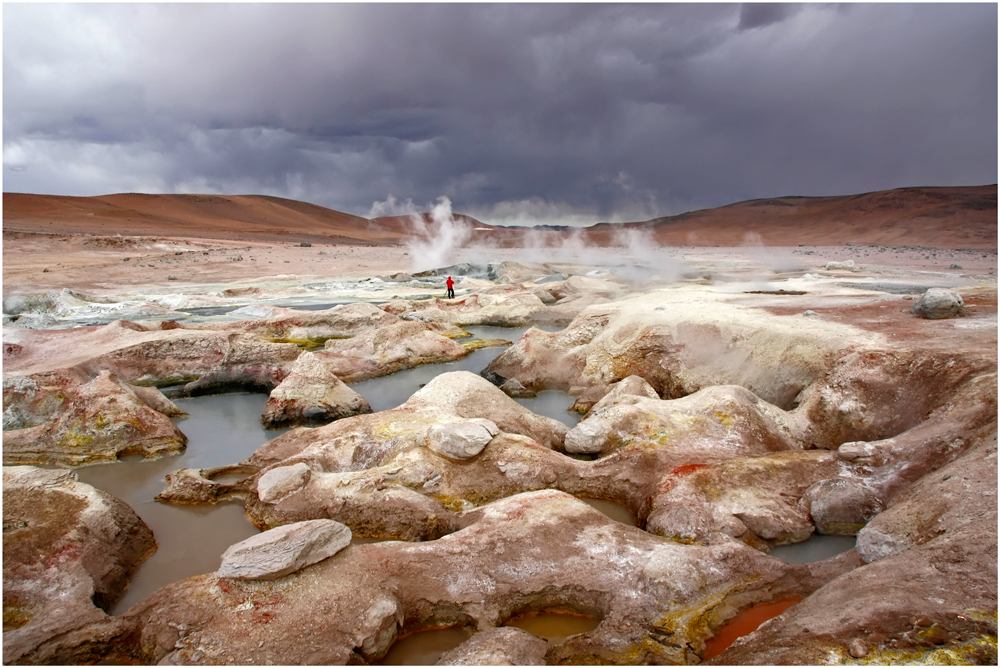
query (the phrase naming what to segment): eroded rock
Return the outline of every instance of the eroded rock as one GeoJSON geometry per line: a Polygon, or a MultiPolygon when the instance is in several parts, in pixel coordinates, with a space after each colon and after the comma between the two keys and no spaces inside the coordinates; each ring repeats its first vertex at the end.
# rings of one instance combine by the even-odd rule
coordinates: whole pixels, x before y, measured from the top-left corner
{"type": "Polygon", "coordinates": [[[5,664],[30,660],[40,646],[53,641],[75,629],[105,619],[103,608],[110,606],[127,586],[130,573],[157,547],[152,533],[132,509],[114,497],[77,481],[75,473],[27,466],[5,466],[3,473],[3,586],[4,625],[3,643],[5,664]]]}
{"type": "Polygon", "coordinates": [[[333,371],[334,364],[329,364],[323,353],[303,352],[290,367],[288,376],[271,392],[262,417],[264,427],[273,428],[295,425],[327,423],[338,419],[371,412],[371,408],[366,400],[343,383],[333,371]]]}
{"type": "Polygon", "coordinates": [[[20,423],[42,422],[36,425],[4,432],[4,464],[60,463],[74,465],[114,461],[121,455],[140,454],[151,459],[185,450],[187,439],[169,417],[149,407],[146,402],[140,399],[129,385],[110,372],[104,371],[92,380],[78,385],[66,383],[44,387],[38,385],[33,378],[22,379],[24,384],[35,383],[34,397],[20,404],[31,408],[21,411],[20,423]]]}
{"type": "Polygon", "coordinates": [[[409,629],[472,624],[483,630],[498,627],[517,614],[555,608],[601,617],[600,626],[550,649],[546,662],[581,663],[587,658],[605,663],[693,663],[716,622],[738,608],[792,591],[809,592],[834,575],[817,578],[804,566],[783,564],[737,542],[708,547],[679,545],[616,523],[580,501],[559,492],[545,491],[513,496],[466,513],[465,528],[441,540],[416,544],[396,542],[351,546],[334,558],[321,561],[274,581],[237,581],[202,575],[165,587],[132,609],[125,617],[127,628],[113,651],[151,663],[189,663],[196,654],[203,663],[270,662],[343,664],[358,649],[370,662],[383,656],[405,621],[409,629]],[[185,641],[158,632],[169,609],[169,619],[185,627],[185,641]],[[666,636],[680,642],[667,644],[654,640],[666,636]],[[573,567],[584,561],[588,568],[573,567]]]}

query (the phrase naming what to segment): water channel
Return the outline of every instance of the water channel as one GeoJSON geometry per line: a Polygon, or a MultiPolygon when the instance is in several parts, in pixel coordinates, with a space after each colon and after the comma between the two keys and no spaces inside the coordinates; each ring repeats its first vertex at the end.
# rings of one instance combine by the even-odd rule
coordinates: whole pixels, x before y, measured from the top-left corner
{"type": "MultiPolygon", "coordinates": [[[[152,592],[175,581],[216,570],[222,553],[230,546],[258,532],[245,516],[241,502],[231,502],[210,506],[188,506],[158,503],[152,499],[163,489],[165,474],[181,468],[208,468],[232,464],[251,456],[259,446],[288,430],[264,430],[259,421],[268,397],[262,394],[237,393],[176,400],[177,405],[191,415],[177,423],[190,440],[184,454],[147,462],[136,456],[111,464],[77,468],[80,480],[117,496],[133,508],[154,533],[159,549],[140,566],[120,600],[108,612],[120,615],[152,592]]],[[[477,373],[504,350],[500,348],[478,350],[456,362],[418,367],[351,385],[377,411],[392,409],[405,402],[414,392],[441,373],[463,370],[477,373]]],[[[462,642],[469,634],[464,628],[422,632],[400,641],[383,663],[420,662],[462,642]]],[[[815,536],[804,543],[772,549],[771,555],[792,562],[817,561],[854,547],[854,537],[815,536]]],[[[521,404],[538,414],[558,419],[572,428],[581,416],[567,411],[574,398],[559,392],[543,392],[533,399],[516,399],[521,404]]],[[[569,623],[567,634],[583,632],[597,624],[588,618],[558,616],[553,620],[544,615],[528,617],[515,624],[530,631],[539,624],[551,643],[569,623]]],[[[499,338],[515,342],[528,328],[466,327],[475,338],[499,338]]],[[[582,499],[615,520],[635,527],[636,520],[624,507],[606,500],[582,499]]]]}
{"type": "MultiPolygon", "coordinates": [[[[115,463],[76,468],[80,480],[115,495],[133,508],[154,533],[159,547],[136,571],[126,592],[109,610],[109,614],[121,614],[150,593],[175,581],[216,570],[222,553],[230,546],[259,532],[245,517],[242,504],[235,501],[209,506],[189,506],[159,503],[152,499],[164,488],[164,478],[169,472],[184,468],[207,468],[233,464],[249,457],[264,443],[288,430],[265,430],[259,421],[268,397],[263,394],[234,393],[175,400],[191,417],[176,421],[189,440],[187,451],[177,456],[145,462],[141,457],[129,457],[115,463]]],[[[420,366],[391,375],[354,384],[352,388],[368,400],[374,411],[389,410],[403,403],[422,386],[441,373],[462,370],[478,373],[503,351],[503,347],[478,350],[453,363],[420,366]]],[[[559,392],[543,392],[536,400],[524,399],[518,401],[534,412],[575,425],[580,416],[566,411],[574,399],[559,392]]],[[[500,338],[515,342],[529,328],[467,327],[474,338],[500,338]]]]}

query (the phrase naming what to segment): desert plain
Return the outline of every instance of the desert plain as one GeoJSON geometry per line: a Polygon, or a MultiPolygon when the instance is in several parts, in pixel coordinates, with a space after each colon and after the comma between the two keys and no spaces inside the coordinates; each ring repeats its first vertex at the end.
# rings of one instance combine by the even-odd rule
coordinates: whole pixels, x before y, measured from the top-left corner
{"type": "Polygon", "coordinates": [[[433,658],[442,665],[997,663],[997,191],[993,187],[917,188],[829,198],[779,197],[638,223],[526,230],[494,227],[460,215],[370,220],[275,197],[131,194],[87,199],[4,193],[4,663],[369,664],[387,660],[398,642],[448,629],[462,634],[433,658]],[[129,458],[167,461],[189,447],[178,399],[236,392],[267,394],[262,424],[286,429],[245,458],[212,468],[179,468],[168,473],[156,502],[202,507],[239,505],[259,532],[219,554],[218,568],[159,587],[125,610],[108,613],[157,546],[157,537],[127,503],[79,479],[78,466],[121,466],[129,458]],[[378,398],[351,389],[419,367],[441,370],[398,405],[375,411],[378,398]],[[795,564],[771,554],[819,536],[852,537],[854,547],[822,559],[795,564]],[[527,632],[511,621],[543,614],[593,620],[589,629],[555,640],[527,632]],[[712,645],[737,619],[783,601],[727,646],[712,645]],[[533,412],[534,397],[558,393],[578,421],[533,412]],[[451,364],[491,350],[484,367],[452,372],[451,364]],[[615,520],[582,500],[611,502],[626,512],[615,520]],[[445,298],[446,276],[455,278],[456,297],[445,298]]]}

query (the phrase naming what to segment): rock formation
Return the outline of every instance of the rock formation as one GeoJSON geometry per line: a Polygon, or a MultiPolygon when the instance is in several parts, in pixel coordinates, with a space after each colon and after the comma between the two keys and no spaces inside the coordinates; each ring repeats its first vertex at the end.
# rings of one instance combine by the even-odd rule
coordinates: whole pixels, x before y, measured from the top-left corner
{"type": "MultiPolygon", "coordinates": [[[[128,585],[128,578],[137,565],[156,549],[156,543],[147,527],[129,507],[114,497],[77,481],[75,473],[25,466],[5,466],[3,474],[3,596],[4,618],[3,650],[5,663],[34,662],[40,646],[88,624],[99,623],[106,618],[102,609],[111,605],[128,585]]],[[[81,660],[86,656],[87,647],[73,649],[81,660]]]]}
{"type": "Polygon", "coordinates": [[[303,352],[290,368],[288,376],[271,392],[261,420],[269,428],[330,422],[337,419],[372,412],[368,402],[340,380],[320,353],[303,352]]]}

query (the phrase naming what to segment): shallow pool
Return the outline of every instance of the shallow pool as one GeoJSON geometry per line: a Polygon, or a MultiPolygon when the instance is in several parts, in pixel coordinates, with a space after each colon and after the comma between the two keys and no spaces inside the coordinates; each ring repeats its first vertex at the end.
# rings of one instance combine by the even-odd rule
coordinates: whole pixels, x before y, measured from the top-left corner
{"type": "Polygon", "coordinates": [[[264,430],[259,421],[267,400],[266,395],[242,393],[179,399],[175,403],[192,417],[176,421],[189,440],[187,450],[180,455],[151,461],[132,458],[115,463],[76,468],[80,480],[115,495],[133,508],[153,532],[158,544],[158,550],[140,566],[123,596],[110,610],[111,614],[121,614],[135,603],[162,586],[191,576],[211,572],[218,568],[221,555],[229,546],[259,532],[245,517],[242,504],[231,502],[210,506],[190,506],[158,503],[152,499],[164,489],[164,478],[169,472],[184,468],[206,468],[232,464],[248,457],[262,444],[287,430],[264,430]]]}
{"type": "MultiPolygon", "coordinates": [[[[77,468],[80,480],[115,495],[133,508],[153,532],[158,544],[158,550],[140,566],[123,596],[110,610],[110,614],[120,614],[160,587],[191,576],[212,572],[218,568],[221,555],[228,547],[257,533],[257,529],[245,517],[241,503],[234,501],[211,506],[190,506],[158,503],[152,499],[164,489],[164,478],[171,471],[186,468],[209,468],[233,464],[250,457],[262,444],[288,430],[264,430],[260,418],[268,397],[263,394],[236,393],[175,400],[176,404],[192,416],[176,421],[189,440],[187,450],[180,455],[151,461],[132,456],[115,463],[77,468]]],[[[354,384],[352,388],[367,399],[375,412],[398,407],[422,386],[441,373],[464,369],[479,374],[504,348],[480,349],[454,363],[425,365],[391,375],[354,384]]],[[[573,398],[558,392],[544,392],[536,399],[517,400],[531,411],[574,425],[580,416],[566,411],[573,398]]],[[[529,328],[469,327],[468,331],[476,338],[501,338],[515,342],[529,328]]]]}
{"type": "Polygon", "coordinates": [[[789,563],[806,563],[824,560],[847,551],[855,547],[856,541],[856,536],[837,536],[814,534],[808,539],[799,543],[772,548],[768,554],[789,563]]]}

